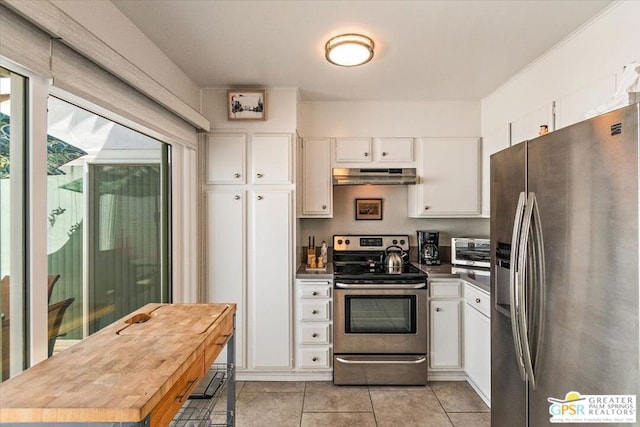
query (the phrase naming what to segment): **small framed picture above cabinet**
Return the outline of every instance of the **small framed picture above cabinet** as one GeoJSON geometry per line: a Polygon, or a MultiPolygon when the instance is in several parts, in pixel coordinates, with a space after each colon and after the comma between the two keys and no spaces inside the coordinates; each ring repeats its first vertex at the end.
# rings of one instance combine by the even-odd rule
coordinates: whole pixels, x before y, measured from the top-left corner
{"type": "Polygon", "coordinates": [[[228,89],[228,120],[266,120],[266,91],[259,89],[228,89]]]}

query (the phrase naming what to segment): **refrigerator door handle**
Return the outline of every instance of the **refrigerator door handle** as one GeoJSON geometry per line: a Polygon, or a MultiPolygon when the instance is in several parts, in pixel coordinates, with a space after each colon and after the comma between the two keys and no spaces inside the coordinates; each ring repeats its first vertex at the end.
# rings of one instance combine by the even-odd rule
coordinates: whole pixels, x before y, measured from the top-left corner
{"type": "Polygon", "coordinates": [[[523,219],[523,213],[525,208],[526,196],[524,192],[520,192],[515,214],[511,245],[509,286],[510,308],[510,314],[512,330],[512,334],[517,362],[518,369],[522,380],[526,378],[525,373],[524,360],[518,316],[520,310],[519,289],[519,273],[520,266],[518,262],[520,258],[519,255],[520,241],[523,219]]]}
{"type": "MultiPolygon", "coordinates": [[[[542,241],[542,234],[536,197],[534,193],[530,192],[527,199],[520,239],[518,252],[519,260],[518,281],[519,285],[517,298],[521,303],[518,312],[518,323],[523,354],[524,367],[531,387],[534,391],[536,387],[536,379],[532,354],[530,336],[528,329],[529,309],[528,305],[533,303],[534,297],[527,300],[527,285],[539,294],[543,278],[539,278],[540,271],[544,272],[544,261],[541,253],[542,241]],[[529,253],[529,241],[534,232],[533,244],[532,253],[529,253]],[[527,276],[527,268],[528,264],[533,268],[532,274],[527,276]],[[526,277],[532,277],[530,283],[526,282],[526,277]]],[[[533,322],[532,327],[534,334],[536,327],[541,334],[541,327],[533,322]]],[[[540,340],[536,339],[534,344],[539,345],[540,340]]],[[[536,304],[540,311],[542,304],[536,304]]]]}

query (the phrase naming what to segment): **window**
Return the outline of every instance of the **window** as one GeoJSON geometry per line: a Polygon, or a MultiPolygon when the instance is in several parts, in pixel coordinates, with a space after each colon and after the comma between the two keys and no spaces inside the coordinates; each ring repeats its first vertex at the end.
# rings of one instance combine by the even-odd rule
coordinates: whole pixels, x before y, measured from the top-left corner
{"type": "Polygon", "coordinates": [[[0,314],[2,325],[0,332],[0,352],[2,356],[1,379],[5,381],[10,375],[20,372],[26,364],[25,313],[26,290],[25,257],[25,221],[26,211],[25,207],[26,193],[25,175],[26,119],[26,97],[27,79],[0,66],[0,272],[2,291],[0,295],[0,314]]]}
{"type": "Polygon", "coordinates": [[[48,175],[47,179],[48,227],[48,277],[56,280],[49,297],[49,306],[66,301],[68,305],[59,328],[50,338],[50,355],[75,340],[83,338],[148,303],[169,301],[169,145],[161,142],[54,97],[50,97],[48,104],[48,175]]]}

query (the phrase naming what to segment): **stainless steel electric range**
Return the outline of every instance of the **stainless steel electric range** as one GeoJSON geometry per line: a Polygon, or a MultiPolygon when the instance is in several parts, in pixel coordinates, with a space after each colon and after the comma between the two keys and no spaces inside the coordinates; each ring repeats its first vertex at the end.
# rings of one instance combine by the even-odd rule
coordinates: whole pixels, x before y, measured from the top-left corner
{"type": "Polygon", "coordinates": [[[368,384],[373,385],[424,385],[427,380],[427,341],[428,321],[427,298],[427,274],[409,263],[409,235],[334,235],[333,240],[334,288],[334,383],[342,385],[368,384]]]}

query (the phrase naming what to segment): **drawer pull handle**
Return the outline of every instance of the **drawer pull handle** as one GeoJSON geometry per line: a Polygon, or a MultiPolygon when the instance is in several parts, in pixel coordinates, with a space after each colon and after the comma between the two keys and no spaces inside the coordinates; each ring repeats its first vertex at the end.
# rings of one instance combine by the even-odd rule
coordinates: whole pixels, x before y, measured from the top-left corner
{"type": "Polygon", "coordinates": [[[318,310],[312,310],[312,313],[313,315],[318,314],[318,310]]]}
{"type": "Polygon", "coordinates": [[[235,195],[234,198],[234,200],[239,200],[240,198],[240,196],[239,195],[235,195]]]}
{"type": "Polygon", "coordinates": [[[327,209],[327,205],[322,205],[322,210],[326,210],[327,209]]]}
{"type": "Polygon", "coordinates": [[[313,333],[312,336],[314,338],[318,337],[318,334],[317,333],[313,333]]]}
{"type": "Polygon", "coordinates": [[[387,154],[386,152],[382,152],[382,155],[383,157],[388,155],[387,154]]]}
{"type": "Polygon", "coordinates": [[[317,291],[313,291],[312,295],[315,296],[319,295],[318,294],[318,292],[317,291]]]}
{"type": "Polygon", "coordinates": [[[439,307],[438,306],[435,310],[436,312],[440,312],[442,309],[439,307]]]}
{"type": "Polygon", "coordinates": [[[256,176],[258,178],[262,178],[263,176],[263,174],[261,173],[257,173],[256,176]]]}
{"type": "Polygon", "coordinates": [[[368,151],[367,153],[366,151],[364,154],[364,157],[368,157],[369,155],[368,151]]]}
{"type": "Polygon", "coordinates": [[[480,298],[476,298],[475,301],[476,303],[480,303],[481,301],[481,299],[480,298]]]}
{"type": "Polygon", "coordinates": [[[241,175],[238,173],[234,173],[234,178],[240,178],[241,175]]]}
{"type": "Polygon", "coordinates": [[[313,357],[312,360],[314,362],[315,362],[319,359],[317,357],[313,357]]]}

